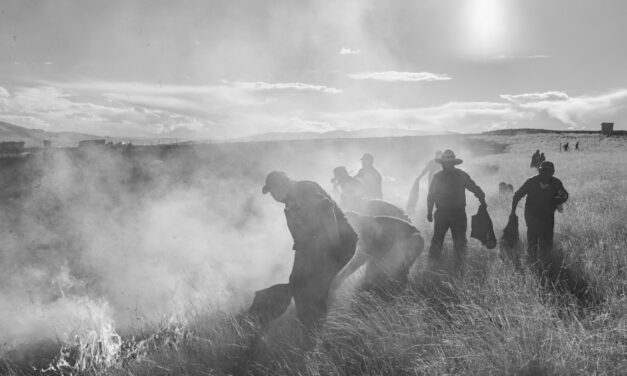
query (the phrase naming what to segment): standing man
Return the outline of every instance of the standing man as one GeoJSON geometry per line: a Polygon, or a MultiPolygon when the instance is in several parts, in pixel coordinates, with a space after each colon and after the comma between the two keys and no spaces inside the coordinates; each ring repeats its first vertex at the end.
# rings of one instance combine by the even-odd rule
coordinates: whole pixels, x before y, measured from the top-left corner
{"type": "Polygon", "coordinates": [[[428,191],[434,176],[442,167],[435,161],[442,156],[442,151],[438,150],[435,153],[435,158],[428,161],[426,165],[421,173],[415,180],[411,190],[406,208],[406,211],[410,216],[414,214],[416,204],[418,200],[419,192],[419,184],[420,180],[424,175],[428,173],[428,177],[427,188],[428,191]]]}
{"type": "Polygon", "coordinates": [[[532,154],[530,166],[532,168],[538,168],[539,164],[538,161],[540,156],[540,152],[538,148],[534,154],[532,154]]]}
{"type": "Polygon", "coordinates": [[[327,312],[326,300],[332,280],[354,255],[357,239],[357,235],[346,219],[343,213],[334,201],[317,183],[309,181],[292,181],[284,172],[274,171],[266,176],[266,183],[262,190],[264,194],[269,192],[275,200],[285,204],[285,212],[288,228],[294,240],[293,248],[295,252],[293,268],[289,278],[289,283],[294,300],[298,318],[308,330],[315,328],[325,316],[327,312]]]}
{"type": "Polygon", "coordinates": [[[366,185],[366,197],[369,199],[382,199],[382,177],[378,170],[374,167],[373,163],[374,159],[372,154],[366,153],[361,157],[362,167],[354,177],[361,179],[366,185]]]}
{"type": "Polygon", "coordinates": [[[467,173],[454,167],[464,161],[455,157],[454,151],[446,150],[440,158],[434,160],[442,166],[442,170],[434,175],[433,180],[430,186],[427,201],[428,210],[427,219],[430,223],[435,219],[433,236],[430,247],[429,254],[430,263],[434,264],[438,262],[441,257],[444,239],[447,232],[450,228],[453,240],[455,254],[454,261],[456,272],[462,272],[465,259],[467,241],[466,237],[467,219],[465,210],[466,202],[465,189],[469,190],[478,198],[481,205],[486,206],[485,195],[481,188],[477,186],[467,173]],[[436,209],[435,217],[432,213],[434,205],[436,209]]]}
{"type": "Polygon", "coordinates": [[[553,162],[545,161],[540,166],[538,175],[527,180],[513,196],[511,215],[515,215],[517,206],[522,197],[527,196],[525,207],[525,219],[527,227],[528,255],[528,261],[533,264],[540,262],[542,267],[546,267],[553,245],[554,223],[554,215],[556,208],[568,200],[568,194],[561,181],[553,176],[555,171],[553,162]]]}

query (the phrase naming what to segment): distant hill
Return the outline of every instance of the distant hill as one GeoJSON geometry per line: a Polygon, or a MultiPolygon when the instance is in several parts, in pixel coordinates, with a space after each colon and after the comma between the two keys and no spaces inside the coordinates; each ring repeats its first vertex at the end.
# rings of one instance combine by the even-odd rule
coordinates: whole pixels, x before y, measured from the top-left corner
{"type": "Polygon", "coordinates": [[[251,136],[243,137],[230,140],[230,141],[243,142],[268,141],[299,140],[328,139],[351,138],[368,138],[391,137],[398,137],[417,136],[441,134],[457,134],[454,132],[428,132],[416,130],[385,128],[371,128],[349,131],[343,130],[339,130],[323,132],[276,132],[264,133],[251,136]]]}
{"type": "MultiPolygon", "coordinates": [[[[545,129],[523,128],[518,128],[516,129],[503,129],[483,132],[482,134],[487,135],[492,135],[509,136],[529,134],[546,134],[550,133],[557,134],[600,134],[600,131],[586,130],[555,130],[545,129]]],[[[627,134],[627,131],[621,130],[614,130],[613,135],[623,135],[627,134]]]]}
{"type": "Polygon", "coordinates": [[[53,146],[76,146],[80,140],[97,139],[108,139],[110,138],[101,137],[87,134],[71,132],[50,132],[39,129],[31,129],[18,126],[8,123],[0,121],[0,142],[13,141],[23,141],[29,147],[42,146],[43,140],[50,140],[53,146]]]}

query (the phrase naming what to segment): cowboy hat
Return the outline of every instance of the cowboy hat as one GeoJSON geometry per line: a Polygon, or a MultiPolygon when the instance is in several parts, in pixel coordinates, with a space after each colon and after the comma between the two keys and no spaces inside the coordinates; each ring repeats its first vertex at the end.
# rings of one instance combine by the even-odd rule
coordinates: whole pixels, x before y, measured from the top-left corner
{"type": "Polygon", "coordinates": [[[441,157],[435,159],[436,162],[441,164],[444,163],[452,163],[456,165],[463,163],[463,160],[461,159],[456,158],[456,157],[453,151],[448,149],[443,152],[441,157]]]}

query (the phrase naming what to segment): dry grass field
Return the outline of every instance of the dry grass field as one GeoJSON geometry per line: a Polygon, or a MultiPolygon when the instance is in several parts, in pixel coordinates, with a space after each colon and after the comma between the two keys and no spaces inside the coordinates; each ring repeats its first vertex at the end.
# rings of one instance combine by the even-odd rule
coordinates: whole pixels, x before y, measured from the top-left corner
{"type": "MultiPolygon", "coordinates": [[[[2,201],[4,230],[2,304],[19,308],[2,308],[4,338],[0,338],[0,369],[3,374],[178,375],[625,375],[627,366],[627,139],[586,135],[544,135],[443,137],[426,140],[349,141],[269,147],[260,144],[238,147],[226,145],[192,152],[174,149],[129,156],[59,155],[46,162],[4,166],[2,201]],[[402,206],[412,181],[434,149],[452,147],[465,162],[462,166],[487,193],[488,208],[499,237],[508,217],[512,196],[498,194],[498,183],[504,181],[518,187],[534,172],[528,168],[532,152],[540,148],[556,166],[556,173],[571,195],[562,213],[556,213],[556,251],[565,259],[564,275],[556,285],[546,286],[528,269],[518,270],[495,250],[485,250],[477,240],[469,240],[468,271],[460,278],[425,270],[426,250],[416,263],[408,289],[385,299],[343,286],[321,331],[312,339],[305,338],[291,308],[261,336],[253,337],[251,324],[239,314],[255,290],[286,280],[291,262],[291,244],[280,205],[259,192],[264,176],[270,169],[283,169],[297,178],[316,180],[328,189],[331,168],[343,163],[355,170],[360,153],[372,151],[385,177],[384,196],[402,206]],[[557,145],[565,140],[582,142],[582,151],[559,152],[557,145]]],[[[431,231],[427,224],[423,189],[414,220],[429,245],[431,231]]],[[[469,195],[468,216],[478,209],[475,200],[469,195]]],[[[526,233],[520,203],[521,237],[526,233]]]]}

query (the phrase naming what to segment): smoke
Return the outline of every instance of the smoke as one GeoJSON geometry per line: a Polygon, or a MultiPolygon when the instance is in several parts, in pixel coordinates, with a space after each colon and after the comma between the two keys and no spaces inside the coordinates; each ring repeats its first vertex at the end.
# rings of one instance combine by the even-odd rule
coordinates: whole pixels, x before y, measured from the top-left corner
{"type": "Polygon", "coordinates": [[[238,162],[218,161],[196,153],[193,148],[180,148],[186,151],[147,150],[136,152],[97,150],[60,151],[44,156],[34,156],[24,161],[12,161],[3,166],[2,236],[0,286],[0,342],[18,344],[65,336],[84,324],[85,311],[103,310],[121,330],[147,325],[170,315],[183,317],[217,309],[234,310],[245,305],[254,291],[287,279],[292,256],[290,238],[281,221],[267,220],[268,211],[281,210],[273,201],[261,195],[260,188],[263,178],[241,176],[244,167],[226,177],[225,170],[233,167],[238,162]]]}

